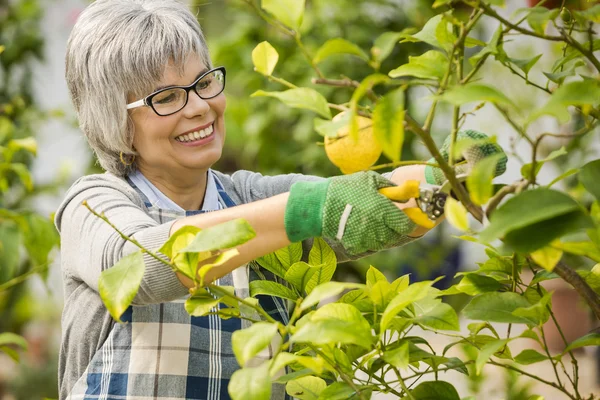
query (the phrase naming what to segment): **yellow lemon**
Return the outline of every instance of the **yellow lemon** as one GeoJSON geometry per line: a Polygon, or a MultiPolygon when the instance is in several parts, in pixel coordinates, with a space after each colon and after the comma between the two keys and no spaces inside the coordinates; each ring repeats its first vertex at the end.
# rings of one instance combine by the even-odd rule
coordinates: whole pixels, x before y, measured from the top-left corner
{"type": "MultiPolygon", "coordinates": [[[[350,123],[341,128],[337,132],[337,137],[325,137],[325,151],[330,161],[339,168],[345,174],[349,174],[367,169],[377,162],[383,150],[375,137],[373,131],[373,124],[371,119],[357,115],[358,128],[359,135],[355,142],[350,135],[350,123]]],[[[340,120],[346,112],[342,112],[333,117],[333,121],[340,120]]]]}

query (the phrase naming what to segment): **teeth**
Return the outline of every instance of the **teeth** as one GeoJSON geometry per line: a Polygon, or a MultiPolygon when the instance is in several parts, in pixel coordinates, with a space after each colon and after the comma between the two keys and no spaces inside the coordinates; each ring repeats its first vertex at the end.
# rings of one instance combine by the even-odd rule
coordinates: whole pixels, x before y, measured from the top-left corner
{"type": "Polygon", "coordinates": [[[210,136],[213,132],[214,128],[211,124],[210,126],[204,129],[187,134],[181,135],[174,139],[180,142],[188,142],[193,141],[210,136]]]}

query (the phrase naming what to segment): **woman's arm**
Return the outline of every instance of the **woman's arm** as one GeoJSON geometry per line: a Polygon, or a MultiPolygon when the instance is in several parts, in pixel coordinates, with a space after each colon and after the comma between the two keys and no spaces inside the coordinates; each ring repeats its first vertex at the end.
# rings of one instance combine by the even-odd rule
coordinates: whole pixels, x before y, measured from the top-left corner
{"type": "MultiPolygon", "coordinates": [[[[172,234],[185,225],[191,225],[201,228],[206,228],[238,218],[243,218],[251,225],[256,232],[256,237],[237,248],[239,254],[224,264],[211,269],[205,277],[207,283],[226,275],[236,268],[257,258],[273,252],[290,244],[286,232],[284,221],[285,211],[289,193],[284,193],[269,198],[215,212],[196,215],[177,220],[172,226],[170,234],[172,234]]],[[[424,167],[421,165],[398,167],[390,178],[394,183],[400,184],[406,180],[418,180],[425,183],[424,167]]],[[[416,238],[425,234],[429,229],[417,226],[408,236],[416,238]]],[[[402,209],[416,206],[415,199],[405,203],[395,203],[398,208],[402,209]]],[[[189,287],[193,285],[192,281],[181,274],[177,274],[183,284],[189,287]]]]}

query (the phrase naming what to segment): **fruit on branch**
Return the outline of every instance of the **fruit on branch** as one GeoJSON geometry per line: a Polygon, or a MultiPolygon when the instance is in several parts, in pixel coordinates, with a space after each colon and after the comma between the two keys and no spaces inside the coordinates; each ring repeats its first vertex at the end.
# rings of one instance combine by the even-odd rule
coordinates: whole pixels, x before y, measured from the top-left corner
{"type": "MultiPolygon", "coordinates": [[[[367,169],[377,162],[382,152],[382,149],[373,132],[373,123],[371,119],[360,116],[356,116],[358,125],[358,140],[354,141],[350,134],[350,122],[338,130],[336,137],[325,137],[325,151],[330,161],[339,168],[345,174],[349,174],[367,169]]],[[[339,121],[346,115],[346,111],[336,115],[332,121],[339,121]]]]}

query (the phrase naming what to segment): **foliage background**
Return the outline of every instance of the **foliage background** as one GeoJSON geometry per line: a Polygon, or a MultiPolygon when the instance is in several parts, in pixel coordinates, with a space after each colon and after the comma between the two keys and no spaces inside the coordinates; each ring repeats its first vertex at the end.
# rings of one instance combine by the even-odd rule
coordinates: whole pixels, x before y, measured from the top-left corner
{"type": "MultiPolygon", "coordinates": [[[[227,149],[216,168],[226,172],[249,168],[267,174],[295,172],[328,176],[339,172],[326,158],[323,148],[317,144],[323,139],[313,131],[313,114],[291,109],[272,99],[248,97],[256,90],[282,90],[277,84],[268,82],[253,70],[250,54],[257,43],[267,39],[281,54],[276,73],[298,84],[309,83],[312,75],[291,39],[271,29],[240,0],[216,0],[210,3],[196,2],[199,19],[208,38],[214,63],[228,67],[227,149]]],[[[44,123],[27,125],[39,142],[39,155],[32,167],[37,188],[54,190],[33,191],[22,204],[46,216],[55,208],[66,188],[65,183],[95,168],[81,136],[74,127],[74,115],[67,98],[63,78],[64,48],[70,27],[87,1],[67,0],[0,0],[0,17],[10,4],[22,4],[37,18],[27,30],[35,36],[1,37],[2,41],[13,41],[26,47],[32,45],[27,61],[32,72],[22,71],[25,90],[31,93],[26,106],[33,120],[44,123]],[[64,111],[64,117],[51,111],[57,107],[64,111]]],[[[12,361],[0,356],[0,397],[24,399],[55,397],[56,355],[59,336],[59,317],[62,300],[59,267],[55,263],[50,270],[47,286],[39,277],[16,289],[10,313],[2,315],[3,329],[18,331],[35,344],[16,369],[12,361]]],[[[434,14],[430,0],[403,1],[399,0],[309,0],[303,31],[307,32],[307,47],[313,51],[329,38],[342,36],[368,50],[377,36],[385,31],[400,31],[408,26],[420,26],[434,14]]],[[[462,260],[446,226],[423,240],[403,249],[376,255],[343,269],[345,275],[333,279],[361,279],[370,262],[395,277],[412,267],[419,279],[427,279],[432,269],[451,270],[458,264],[474,267],[480,249],[463,247],[462,260]]],[[[468,120],[467,126],[497,135],[501,144],[511,149],[516,156],[523,155],[518,141],[491,107],[486,106],[476,118],[468,120]]],[[[555,165],[548,165],[540,176],[553,176],[598,155],[598,131],[570,144],[571,156],[555,165]]],[[[521,107],[532,108],[542,101],[535,92],[516,91],[515,79],[491,61],[484,66],[482,75],[505,89],[508,96],[521,107]]],[[[358,59],[344,56],[327,60],[321,67],[330,78],[342,72],[350,78],[364,77],[368,72],[366,64],[358,59]]],[[[423,44],[407,43],[397,47],[382,67],[383,74],[405,62],[409,56],[424,52],[423,44]]],[[[524,41],[507,46],[512,56],[526,58],[542,52],[558,52],[558,48],[548,48],[533,41],[524,41]]],[[[409,107],[415,116],[423,118],[429,104],[424,92],[415,91],[411,94],[409,107]]],[[[403,159],[425,158],[425,149],[408,134],[403,159]]],[[[319,87],[320,91],[334,101],[344,102],[351,94],[347,89],[319,87]]],[[[439,140],[449,133],[450,116],[448,112],[447,125],[439,118],[433,130],[439,140]]],[[[490,38],[495,26],[491,24],[475,34],[483,40],[490,38]]],[[[506,182],[518,176],[519,165],[512,165],[507,173],[506,182]]],[[[550,130],[557,128],[553,120],[545,118],[538,123],[550,130]]],[[[510,0],[507,14],[523,2],[510,0]]],[[[560,143],[554,142],[546,152],[559,147],[560,143]]],[[[541,70],[533,70],[532,77],[541,76],[541,70]]]]}

